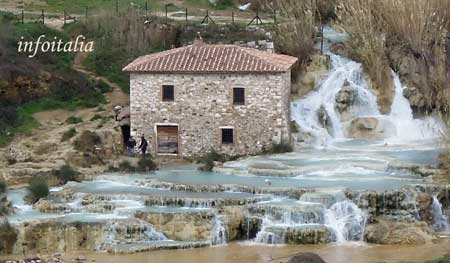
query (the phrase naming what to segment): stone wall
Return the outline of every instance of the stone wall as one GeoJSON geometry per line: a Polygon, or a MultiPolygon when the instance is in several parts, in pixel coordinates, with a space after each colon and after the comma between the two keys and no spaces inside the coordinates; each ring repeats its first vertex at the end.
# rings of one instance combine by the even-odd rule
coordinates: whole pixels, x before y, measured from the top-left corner
{"type": "Polygon", "coordinates": [[[131,129],[132,135],[139,137],[144,133],[150,143],[150,152],[156,155],[156,139],[155,124],[177,124],[179,132],[179,151],[181,156],[190,157],[204,154],[212,148],[219,152],[235,155],[257,154],[265,147],[269,147],[274,142],[278,143],[283,142],[290,143],[290,132],[289,128],[290,112],[290,72],[274,74],[140,74],[135,73],[130,75],[131,129]],[[222,145],[220,139],[220,127],[234,127],[234,145],[222,145]],[[233,105],[232,98],[233,87],[244,87],[246,104],[238,106],[233,105]],[[161,102],[161,89],[162,85],[174,85],[175,100],[171,102],[161,102]]]}

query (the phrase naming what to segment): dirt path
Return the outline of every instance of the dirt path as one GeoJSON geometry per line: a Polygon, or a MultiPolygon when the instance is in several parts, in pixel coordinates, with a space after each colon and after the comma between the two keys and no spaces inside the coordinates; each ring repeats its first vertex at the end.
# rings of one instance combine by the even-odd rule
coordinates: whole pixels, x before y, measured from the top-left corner
{"type": "MultiPolygon", "coordinates": [[[[73,65],[73,69],[89,76],[95,79],[101,79],[112,87],[112,91],[105,94],[107,102],[99,107],[95,108],[79,109],[74,111],[64,110],[56,110],[40,112],[33,115],[34,119],[39,122],[40,126],[33,130],[31,135],[17,135],[8,147],[0,148],[0,178],[4,178],[9,185],[18,185],[26,183],[32,177],[45,175],[64,164],[69,160],[73,160],[72,156],[76,153],[73,148],[73,138],[66,141],[62,141],[62,135],[70,129],[76,129],[76,136],[86,130],[94,131],[98,133],[107,136],[108,145],[115,147],[115,142],[120,142],[121,140],[114,117],[113,109],[116,105],[120,105],[124,106],[129,104],[129,97],[115,84],[102,77],[100,77],[82,67],[82,62],[86,56],[86,53],[78,53],[73,65]],[[83,121],[77,124],[70,124],[66,123],[67,118],[74,116],[81,118],[83,121]],[[7,161],[12,158],[9,156],[14,156],[15,162],[7,161]],[[96,120],[92,120],[95,115],[101,116],[96,120]]],[[[77,169],[85,175],[90,176],[104,171],[104,165],[77,169]]]]}
{"type": "Polygon", "coordinates": [[[118,105],[125,106],[129,106],[129,95],[124,93],[118,85],[110,81],[106,77],[99,76],[92,72],[87,70],[83,67],[82,63],[88,54],[86,53],[77,53],[74,60],[73,69],[83,74],[87,75],[96,80],[101,80],[106,83],[111,87],[112,87],[112,91],[106,94],[107,101],[106,108],[107,110],[112,111],[114,107],[118,105]]]}

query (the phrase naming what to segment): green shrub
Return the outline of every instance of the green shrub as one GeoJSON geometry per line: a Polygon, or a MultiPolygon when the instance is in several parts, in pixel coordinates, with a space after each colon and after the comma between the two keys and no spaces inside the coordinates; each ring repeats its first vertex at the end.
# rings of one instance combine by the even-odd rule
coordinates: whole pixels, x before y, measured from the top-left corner
{"type": "Polygon", "coordinates": [[[220,10],[224,10],[226,9],[234,6],[234,4],[233,0],[217,0],[215,4],[214,5],[215,9],[220,10]]]}
{"type": "Polygon", "coordinates": [[[267,149],[263,149],[263,153],[266,154],[278,154],[282,153],[291,152],[293,151],[293,147],[289,144],[285,143],[273,143],[272,146],[267,149]]]}
{"type": "Polygon", "coordinates": [[[112,91],[112,87],[109,84],[102,80],[99,80],[97,83],[97,88],[101,91],[99,92],[104,93],[111,92],[112,91]]]}
{"type": "Polygon", "coordinates": [[[134,172],[136,171],[136,167],[135,167],[127,160],[125,160],[119,163],[119,165],[118,170],[122,172],[134,172]]]}
{"type": "Polygon", "coordinates": [[[7,189],[7,185],[5,181],[4,180],[0,180],[0,194],[3,193],[5,193],[7,189]]]}
{"type": "Polygon", "coordinates": [[[66,121],[67,124],[77,124],[83,122],[82,118],[80,117],[75,116],[71,116],[67,118],[66,121]]]}
{"type": "Polygon", "coordinates": [[[61,142],[67,141],[73,137],[77,134],[77,132],[75,128],[70,128],[70,129],[64,132],[61,139],[61,142]]]}
{"type": "Polygon", "coordinates": [[[214,162],[224,162],[228,160],[227,156],[219,153],[217,152],[213,149],[211,149],[208,153],[199,159],[198,162],[202,164],[203,165],[199,167],[199,170],[204,171],[212,171],[212,170],[214,167],[214,162]]]}
{"type": "Polygon", "coordinates": [[[28,199],[31,203],[35,203],[40,199],[48,196],[49,192],[49,187],[47,181],[43,178],[38,177],[34,177],[30,182],[28,188],[29,193],[28,198],[28,199]]]}
{"type": "Polygon", "coordinates": [[[119,168],[116,167],[112,165],[109,165],[106,171],[109,172],[120,172],[119,168]]]}
{"type": "Polygon", "coordinates": [[[156,170],[157,166],[151,157],[147,156],[146,158],[142,158],[137,162],[137,166],[134,166],[130,161],[126,160],[120,162],[118,168],[111,166],[108,167],[108,171],[113,172],[135,172],[142,173],[151,171],[156,170]]]}
{"type": "Polygon", "coordinates": [[[66,164],[62,166],[57,170],[54,170],[53,173],[58,179],[60,184],[65,184],[70,181],[77,181],[77,177],[80,173],[73,169],[74,168],[67,164],[66,164]]]}
{"type": "Polygon", "coordinates": [[[86,130],[74,141],[73,145],[76,150],[85,153],[92,153],[95,151],[95,147],[101,145],[101,139],[99,135],[97,133],[89,131],[90,130],[86,130]]]}
{"type": "Polygon", "coordinates": [[[11,254],[14,246],[18,238],[18,233],[16,229],[10,225],[8,221],[3,222],[5,223],[0,224],[0,254],[11,254]]]}
{"type": "Polygon", "coordinates": [[[147,156],[146,158],[142,158],[138,161],[136,171],[139,172],[147,172],[152,171],[156,169],[156,165],[151,156],[147,156]]]}
{"type": "Polygon", "coordinates": [[[97,114],[96,114],[89,120],[91,121],[95,121],[100,119],[104,119],[103,118],[101,115],[97,114]]]}

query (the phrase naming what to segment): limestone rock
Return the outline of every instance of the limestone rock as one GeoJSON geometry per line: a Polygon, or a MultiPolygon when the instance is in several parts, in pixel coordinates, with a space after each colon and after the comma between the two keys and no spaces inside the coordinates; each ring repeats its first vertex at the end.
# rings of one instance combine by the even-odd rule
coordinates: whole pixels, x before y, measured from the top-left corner
{"type": "Polygon", "coordinates": [[[433,233],[430,227],[424,222],[416,222],[412,223],[388,221],[381,220],[377,223],[368,225],[366,229],[365,236],[366,240],[370,243],[383,244],[402,244],[415,245],[429,243],[434,239],[433,233]]]}
{"type": "Polygon", "coordinates": [[[431,195],[430,194],[419,192],[417,198],[416,197],[417,205],[417,206],[419,210],[419,215],[421,219],[422,220],[426,222],[430,225],[432,224],[433,218],[432,209],[433,199],[431,195]]]}
{"type": "Polygon", "coordinates": [[[411,105],[418,108],[422,108],[426,106],[426,100],[425,96],[421,93],[419,89],[415,87],[408,87],[404,89],[403,94],[410,102],[411,105]]]}
{"type": "Polygon", "coordinates": [[[27,162],[31,161],[31,150],[26,147],[22,145],[15,145],[9,147],[5,154],[5,156],[9,164],[13,164],[19,162],[27,162]]]}
{"type": "Polygon", "coordinates": [[[324,204],[324,206],[328,208],[332,206],[333,204],[337,202],[342,201],[346,198],[345,197],[342,193],[336,192],[335,193],[331,192],[308,192],[301,195],[300,200],[301,201],[309,202],[314,203],[319,203],[324,204]]]}
{"type": "Polygon", "coordinates": [[[214,215],[209,211],[179,212],[154,212],[136,211],[135,216],[153,225],[157,229],[165,234],[170,239],[178,241],[206,241],[210,239],[214,215]]]}
{"type": "Polygon", "coordinates": [[[33,205],[33,209],[35,209],[41,212],[46,213],[68,213],[72,211],[70,207],[67,203],[56,203],[46,199],[41,199],[33,205]]]}
{"type": "Polygon", "coordinates": [[[317,115],[319,122],[323,127],[327,129],[329,133],[332,131],[331,126],[330,118],[324,106],[322,105],[317,112],[317,115]]]}
{"type": "Polygon", "coordinates": [[[312,253],[301,253],[292,257],[287,263],[326,263],[321,257],[316,254],[312,253]]]}
{"type": "Polygon", "coordinates": [[[351,138],[360,139],[375,140],[379,140],[384,138],[392,134],[395,134],[395,127],[389,121],[385,120],[380,120],[376,118],[372,117],[363,117],[359,118],[356,118],[351,121],[349,125],[348,132],[351,138]]]}
{"type": "Polygon", "coordinates": [[[344,87],[336,94],[335,100],[336,102],[335,106],[336,110],[340,113],[342,121],[346,121],[350,119],[352,116],[351,117],[350,107],[354,104],[356,97],[355,91],[346,80],[346,83],[344,83],[344,87]]]}
{"type": "Polygon", "coordinates": [[[245,225],[244,214],[244,208],[239,206],[230,206],[228,207],[224,207],[223,210],[222,214],[224,215],[224,221],[226,226],[227,232],[227,236],[228,240],[233,240],[237,239],[240,235],[240,232],[248,225],[245,225]]]}
{"type": "Polygon", "coordinates": [[[271,243],[271,239],[270,234],[274,238],[280,237],[284,240],[279,240],[283,243],[292,244],[325,244],[331,242],[335,239],[332,230],[323,225],[304,225],[306,226],[292,227],[288,228],[278,227],[269,227],[265,229],[265,232],[269,233],[268,243],[271,243]]]}
{"type": "Polygon", "coordinates": [[[291,91],[299,96],[302,96],[306,94],[310,91],[314,89],[318,82],[322,77],[328,70],[330,66],[330,60],[329,56],[325,55],[316,54],[311,58],[311,62],[308,65],[305,71],[301,76],[297,84],[292,86],[293,90],[291,91]]]}

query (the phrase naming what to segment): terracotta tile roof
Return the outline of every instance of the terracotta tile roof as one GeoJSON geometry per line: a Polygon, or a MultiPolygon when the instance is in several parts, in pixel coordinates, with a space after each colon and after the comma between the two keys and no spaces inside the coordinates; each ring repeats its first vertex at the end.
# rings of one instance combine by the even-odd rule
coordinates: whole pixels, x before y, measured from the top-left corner
{"type": "Polygon", "coordinates": [[[174,73],[252,73],[285,72],[289,70],[293,64],[297,63],[297,58],[285,55],[275,54],[250,48],[246,48],[233,45],[212,45],[195,43],[195,44],[139,57],[127,66],[123,68],[123,71],[132,72],[174,73]]]}

